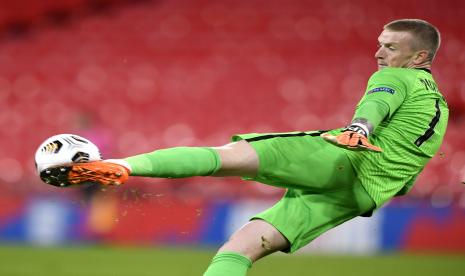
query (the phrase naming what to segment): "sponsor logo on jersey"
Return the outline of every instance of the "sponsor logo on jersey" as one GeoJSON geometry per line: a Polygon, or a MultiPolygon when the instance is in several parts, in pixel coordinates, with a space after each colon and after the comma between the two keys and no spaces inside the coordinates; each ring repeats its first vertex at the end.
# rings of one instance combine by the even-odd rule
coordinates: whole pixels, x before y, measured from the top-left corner
{"type": "Polygon", "coordinates": [[[387,87],[378,87],[368,91],[367,94],[371,94],[377,92],[386,92],[392,94],[396,93],[395,92],[395,90],[391,88],[387,87]]]}

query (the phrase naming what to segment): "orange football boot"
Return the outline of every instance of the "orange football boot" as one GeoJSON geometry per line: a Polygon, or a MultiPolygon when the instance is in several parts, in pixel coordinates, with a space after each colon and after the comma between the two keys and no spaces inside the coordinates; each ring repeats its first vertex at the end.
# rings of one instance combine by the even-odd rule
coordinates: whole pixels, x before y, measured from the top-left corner
{"type": "Polygon", "coordinates": [[[94,162],[81,163],[77,163],[45,169],[40,174],[41,179],[48,184],[60,187],[64,187],[78,185],[88,183],[97,183],[103,185],[119,185],[123,184],[128,180],[129,174],[129,170],[124,166],[114,163],[103,161],[92,161],[94,162]]]}

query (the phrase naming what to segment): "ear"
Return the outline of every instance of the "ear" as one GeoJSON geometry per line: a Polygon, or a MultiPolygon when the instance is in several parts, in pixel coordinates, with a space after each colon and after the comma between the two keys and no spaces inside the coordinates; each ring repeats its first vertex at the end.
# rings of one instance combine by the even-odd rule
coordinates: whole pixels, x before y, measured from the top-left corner
{"type": "Polygon", "coordinates": [[[420,64],[424,63],[428,61],[428,57],[429,53],[427,50],[421,50],[417,52],[416,52],[413,60],[414,64],[420,64]]]}

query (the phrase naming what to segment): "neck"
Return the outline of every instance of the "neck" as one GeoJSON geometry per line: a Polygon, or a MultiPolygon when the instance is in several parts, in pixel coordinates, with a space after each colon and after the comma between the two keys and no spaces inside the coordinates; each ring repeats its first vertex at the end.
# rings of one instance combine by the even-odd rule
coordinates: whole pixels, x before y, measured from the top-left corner
{"type": "Polygon", "coordinates": [[[416,69],[431,69],[431,62],[427,61],[424,61],[426,62],[415,64],[411,64],[407,65],[407,68],[416,69]]]}

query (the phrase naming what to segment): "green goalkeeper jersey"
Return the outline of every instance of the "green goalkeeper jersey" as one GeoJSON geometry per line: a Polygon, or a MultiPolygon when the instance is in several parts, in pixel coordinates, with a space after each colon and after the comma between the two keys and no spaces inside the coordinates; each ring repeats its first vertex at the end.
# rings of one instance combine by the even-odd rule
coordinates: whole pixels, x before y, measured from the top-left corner
{"type": "Polygon", "coordinates": [[[426,164],[435,154],[438,150],[445,134],[448,118],[448,109],[447,104],[440,92],[429,70],[419,69],[393,68],[385,68],[373,74],[369,80],[365,94],[357,106],[354,118],[365,118],[374,126],[374,130],[369,137],[370,142],[383,149],[383,153],[365,152],[348,152],[349,158],[353,165],[362,184],[379,208],[391,198],[397,195],[403,195],[411,189],[416,178],[426,164]]]}

